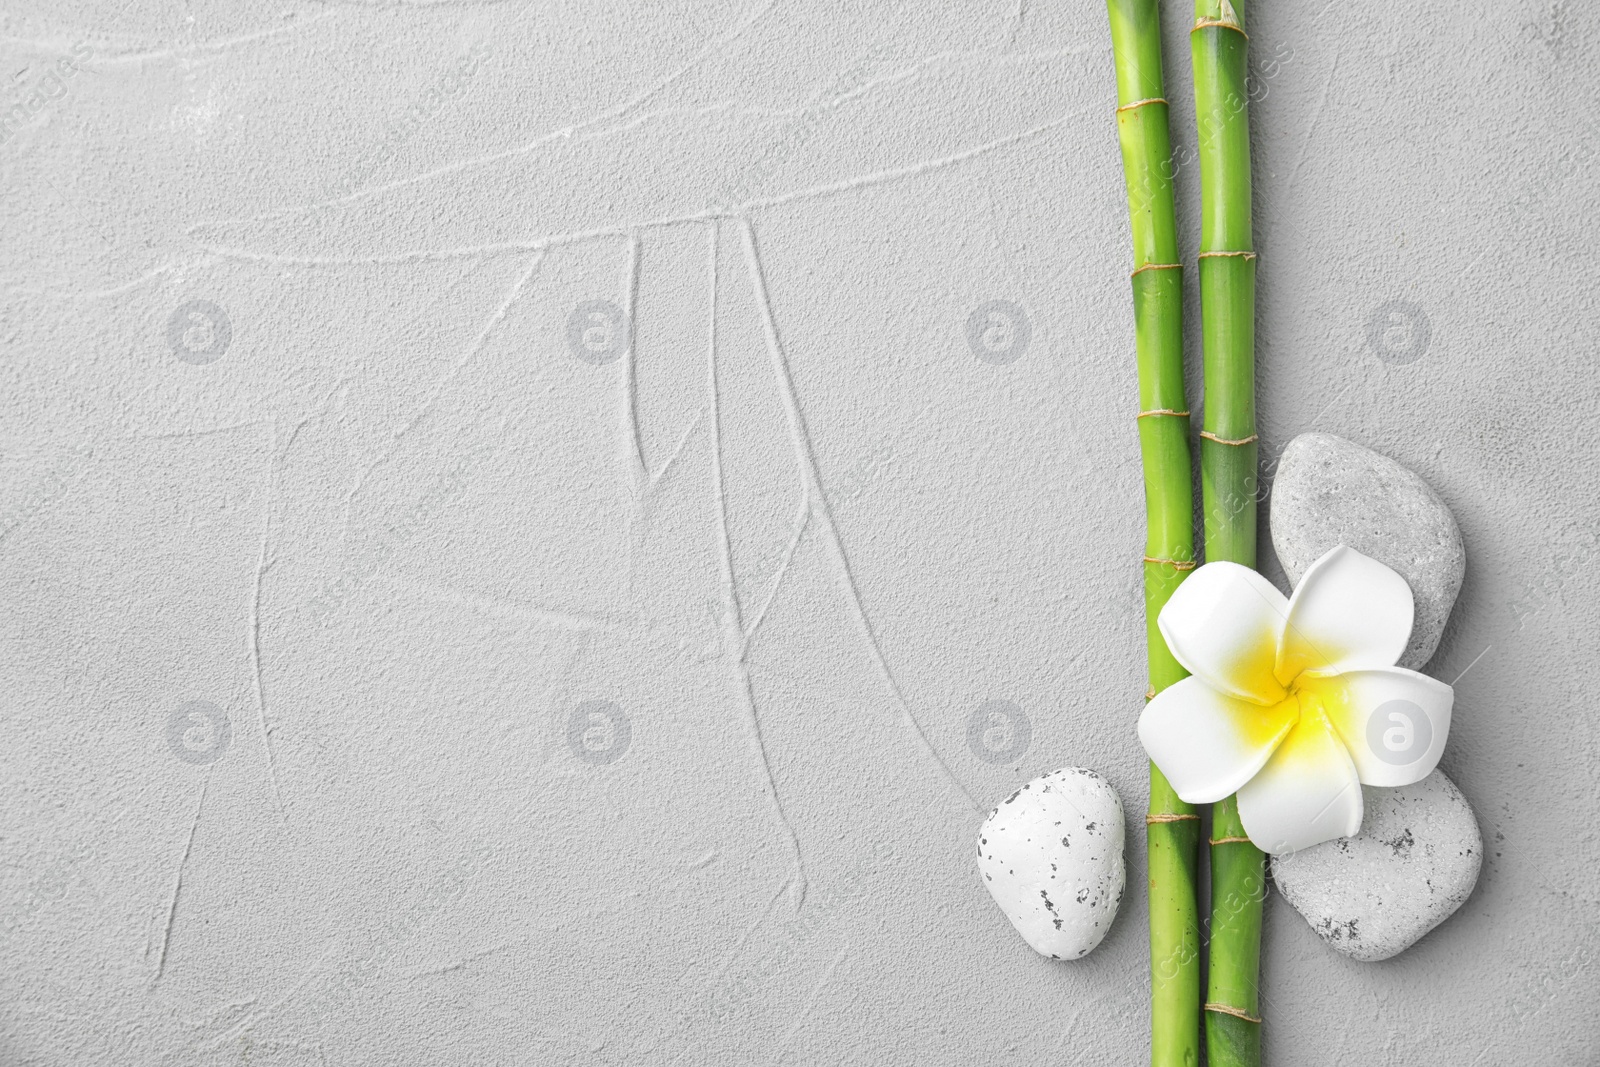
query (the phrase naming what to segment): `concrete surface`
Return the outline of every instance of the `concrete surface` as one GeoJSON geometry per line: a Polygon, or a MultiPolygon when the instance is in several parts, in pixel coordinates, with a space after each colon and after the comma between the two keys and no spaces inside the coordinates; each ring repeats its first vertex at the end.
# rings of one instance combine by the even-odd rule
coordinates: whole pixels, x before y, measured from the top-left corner
{"type": "MultiPolygon", "coordinates": [[[[4,6],[4,358],[0,397],[0,916],[0,1063],[58,1065],[650,1064],[1140,1062],[1146,1022],[1143,851],[1133,847],[1122,921],[1085,961],[1052,963],[1023,946],[978,882],[970,855],[981,813],[1027,778],[1068,763],[1098,768],[1141,810],[1140,499],[1124,209],[1105,13],[1096,3],[614,3],[9,0],[4,6]]],[[[1431,671],[1459,688],[1446,769],[1477,809],[1488,851],[1479,888],[1458,914],[1397,960],[1368,966],[1337,956],[1277,898],[1267,914],[1264,1008],[1272,1064],[1591,1063],[1597,1053],[1596,618],[1596,120],[1600,14],[1578,2],[1359,3],[1254,11],[1263,460],[1313,428],[1373,446],[1422,474],[1455,510],[1468,548],[1467,582],[1431,671]]],[[[1187,249],[1197,238],[1184,5],[1167,27],[1187,249]]]]}

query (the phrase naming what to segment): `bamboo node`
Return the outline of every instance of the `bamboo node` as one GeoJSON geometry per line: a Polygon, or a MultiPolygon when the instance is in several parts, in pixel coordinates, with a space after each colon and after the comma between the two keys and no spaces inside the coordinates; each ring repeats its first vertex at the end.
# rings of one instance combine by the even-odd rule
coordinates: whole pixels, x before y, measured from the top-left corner
{"type": "Polygon", "coordinates": [[[1130,273],[1130,277],[1134,277],[1144,271],[1149,270],[1182,269],[1182,264],[1147,263],[1137,268],[1130,273]]]}
{"type": "Polygon", "coordinates": [[[1134,109],[1147,105],[1159,103],[1164,104],[1169,103],[1164,98],[1156,97],[1154,98],[1146,98],[1134,101],[1116,108],[1117,113],[1134,109]]]}
{"type": "Polygon", "coordinates": [[[1204,1006],[1204,1010],[1233,1016],[1245,1021],[1258,1024],[1262,1022],[1261,1017],[1253,1016],[1242,1010],[1231,1006],[1217,1003],[1208,1002],[1204,1006]]]}
{"type": "Polygon", "coordinates": [[[1159,408],[1139,412],[1136,418],[1141,419],[1146,417],[1163,416],[1189,417],[1191,413],[1187,410],[1179,410],[1159,408]]]}
{"type": "Polygon", "coordinates": [[[1192,33],[1205,28],[1212,27],[1231,29],[1241,34],[1248,41],[1248,35],[1241,25],[1235,22],[1219,19],[1198,18],[1191,30],[1192,33]]]}
{"type": "Polygon", "coordinates": [[[1147,825],[1194,820],[1198,821],[1201,817],[1197,814],[1181,813],[1170,813],[1164,812],[1147,814],[1146,819],[1147,825]]]}
{"type": "Polygon", "coordinates": [[[1252,434],[1247,437],[1238,439],[1229,439],[1220,437],[1208,431],[1202,430],[1200,436],[1215,443],[1231,446],[1240,446],[1256,442],[1260,435],[1252,434]]]}
{"type": "Polygon", "coordinates": [[[1192,570],[1198,565],[1195,560],[1179,560],[1168,558],[1143,556],[1141,561],[1147,563],[1168,564],[1181,571],[1192,570]]]}
{"type": "Polygon", "coordinates": [[[1218,845],[1234,843],[1253,843],[1248,836],[1230,836],[1221,838],[1208,838],[1209,845],[1218,845]]]}
{"type": "Polygon", "coordinates": [[[1243,257],[1246,261],[1257,259],[1257,253],[1253,251],[1224,251],[1208,251],[1198,253],[1197,258],[1243,257]]]}

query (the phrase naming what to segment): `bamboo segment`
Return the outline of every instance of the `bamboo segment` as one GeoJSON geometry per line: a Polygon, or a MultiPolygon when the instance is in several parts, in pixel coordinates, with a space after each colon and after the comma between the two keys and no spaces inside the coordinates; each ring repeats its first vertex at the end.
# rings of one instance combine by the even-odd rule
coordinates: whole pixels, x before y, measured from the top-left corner
{"type": "MultiPolygon", "coordinates": [[[[1167,107],[1163,92],[1158,0],[1107,0],[1117,75],[1117,125],[1124,167],[1134,252],[1132,280],[1140,410],[1137,421],[1143,467],[1147,522],[1144,568],[1150,697],[1187,674],[1170,653],[1155,623],[1162,606],[1194,565],[1190,448],[1182,362],[1182,272],[1178,255],[1167,107]]],[[[1195,1067],[1199,1060],[1200,976],[1197,889],[1200,821],[1194,806],[1183,803],[1152,763],[1147,824],[1151,966],[1151,1062],[1154,1067],[1195,1067]]]]}
{"type": "MultiPolygon", "coordinates": [[[[1254,381],[1255,256],[1253,247],[1246,75],[1248,42],[1240,0],[1195,0],[1195,25],[1190,35],[1195,87],[1202,203],[1202,244],[1198,264],[1201,297],[1205,407],[1201,446],[1201,474],[1206,560],[1226,560],[1253,567],[1256,560],[1256,443],[1254,381]]],[[[1246,839],[1234,797],[1214,805],[1211,856],[1212,905],[1206,1023],[1208,1062],[1214,1067],[1256,1067],[1260,1064],[1261,1026],[1258,985],[1265,856],[1246,839]]]]}

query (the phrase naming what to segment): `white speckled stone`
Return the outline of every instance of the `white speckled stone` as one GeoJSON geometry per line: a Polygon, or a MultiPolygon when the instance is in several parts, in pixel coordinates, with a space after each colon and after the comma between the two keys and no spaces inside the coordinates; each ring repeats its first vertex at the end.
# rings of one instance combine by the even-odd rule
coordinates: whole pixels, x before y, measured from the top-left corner
{"type": "Polygon", "coordinates": [[[1113,922],[1125,888],[1123,808],[1118,794],[1100,774],[1083,768],[1063,768],[1029,782],[994,809],[979,830],[978,867],[987,888],[1014,927],[1036,951],[1056,959],[1078,959],[1100,944],[1113,922]]]}
{"type": "Polygon", "coordinates": [[[1397,955],[1451,915],[1470,896],[1482,863],[1482,838],[1473,812],[1459,789],[1437,769],[1420,783],[1396,788],[1364,787],[1365,816],[1357,836],[1327,842],[1295,854],[1272,857],[1272,877],[1285,898],[1329,945],[1357,960],[1378,961],[1397,955]]]}
{"type": "Polygon", "coordinates": [[[1290,580],[1296,584],[1311,564],[1340,542],[1386,564],[1405,578],[1413,591],[1416,609],[1414,629],[1399,665],[1419,670],[1435,652],[1464,576],[1465,552],[1459,528],[1449,508],[1434,490],[1416,474],[1391,459],[1342,438],[1324,433],[1305,433],[1292,440],[1282,453],[1271,494],[1271,536],[1276,553],[1290,580]]]}

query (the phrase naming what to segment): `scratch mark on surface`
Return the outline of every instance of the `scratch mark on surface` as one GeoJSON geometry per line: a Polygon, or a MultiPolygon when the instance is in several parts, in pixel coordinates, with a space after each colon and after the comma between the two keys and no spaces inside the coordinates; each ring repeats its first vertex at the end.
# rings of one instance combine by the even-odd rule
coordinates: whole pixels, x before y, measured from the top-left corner
{"type": "Polygon", "coordinates": [[[637,335],[635,324],[641,263],[642,243],[638,233],[629,236],[629,253],[625,303],[625,326],[627,330],[624,373],[625,413],[631,445],[631,454],[635,494],[640,493],[648,479],[644,456],[638,402],[636,341],[637,335]]]}
{"type": "Polygon", "coordinates": [[[132,49],[117,51],[108,47],[109,38],[98,34],[78,33],[47,40],[34,40],[0,35],[0,44],[30,47],[45,51],[68,53],[76,41],[91,40],[103,43],[88,61],[96,65],[134,63],[215,53],[222,54],[244,45],[294,32],[305,26],[327,19],[336,13],[328,11],[237,36],[198,42],[166,49],[147,51],[132,49]]]}
{"type": "Polygon", "coordinates": [[[1074,1010],[1071,1019],[1062,1029],[1048,1059],[1052,1061],[1066,1058],[1064,1054],[1068,1040],[1077,1032],[1077,1025],[1087,1006],[1097,1005],[1103,998],[1098,996],[1087,1005],[1080,999],[1075,998],[1074,1010]]]}
{"type": "Polygon", "coordinates": [[[637,333],[634,321],[637,306],[642,245],[637,231],[628,235],[629,254],[624,292],[624,328],[627,332],[623,360],[620,450],[627,477],[628,505],[626,520],[626,537],[628,549],[625,587],[629,603],[635,602],[639,565],[650,535],[652,515],[650,493],[652,484],[644,457],[638,402],[636,350],[637,333]]]}
{"type": "Polygon", "coordinates": [[[527,943],[528,938],[523,938],[471,954],[449,963],[420,969],[406,976],[410,980],[422,977],[435,976],[460,970],[471,964],[527,943]]]}
{"type": "Polygon", "coordinates": [[[1491,245],[1485,245],[1468,263],[1463,269],[1458,276],[1458,281],[1464,279],[1476,266],[1493,246],[1491,245]]]}
{"type": "Polygon", "coordinates": [[[195,438],[230,433],[272,423],[271,419],[259,419],[246,422],[208,428],[130,435],[134,440],[165,440],[195,438]]]}
{"type": "Polygon", "coordinates": [[[293,1001],[319,974],[319,970],[335,946],[330,943],[298,980],[282,997],[260,1009],[252,1012],[220,1034],[200,1046],[204,1051],[212,1051],[239,1038],[249,1031],[259,1022],[293,1001]]]}
{"type": "Polygon", "coordinates": [[[1351,386],[1347,383],[1336,390],[1334,394],[1305,425],[1309,427],[1314,426],[1323,415],[1342,399],[1351,386]]]}
{"type": "MultiPolygon", "coordinates": [[[[339,415],[336,424],[340,430],[340,438],[344,445],[346,461],[360,472],[342,502],[342,523],[338,543],[341,550],[347,546],[354,523],[355,498],[377,464],[366,465],[366,456],[357,449],[356,435],[367,433],[366,420],[362,418],[360,411],[351,401],[351,387],[358,375],[371,374],[363,359],[354,365],[327,393],[321,411],[330,414],[337,408],[339,415]]],[[[482,259],[461,270],[434,303],[443,304],[482,267],[482,259]]],[[[405,336],[404,329],[390,331],[393,336],[405,336]]],[[[410,321],[412,325],[421,318],[417,316],[410,321]]]]}
{"type": "Polygon", "coordinates": [[[796,868],[795,886],[797,911],[805,903],[808,879],[797,835],[783,807],[764,740],[745,653],[746,647],[738,594],[735,582],[728,518],[728,503],[722,462],[721,413],[716,336],[717,314],[717,254],[720,227],[714,223],[709,228],[710,278],[707,363],[708,387],[711,398],[712,474],[717,506],[720,585],[723,609],[720,621],[725,655],[734,671],[741,692],[747,723],[777,818],[787,836],[796,868]]]}
{"type": "Polygon", "coordinates": [[[277,469],[276,458],[276,422],[271,423],[269,457],[271,464],[268,472],[263,531],[258,554],[249,622],[250,630],[250,651],[259,728],[275,803],[281,820],[288,821],[280,786],[270,736],[260,650],[260,614],[264,576],[274,563],[269,551],[277,469]]]}
{"type": "Polygon", "coordinates": [[[748,220],[740,220],[750,277],[760,308],[774,374],[787,417],[792,441],[815,519],[835,560],[838,576],[867,649],[881,677],[892,694],[916,741],[975,812],[983,811],[930,742],[882,653],[878,637],[867,615],[823,488],[808,430],[801,411],[779,335],[753,229],[748,220]]]}
{"type": "Polygon", "coordinates": [[[248,1008],[259,1002],[259,997],[252,995],[229,1000],[220,1005],[208,1007],[206,1019],[202,1020],[196,1020],[188,1017],[180,1016],[187,1026],[198,1028],[214,1023],[219,1019],[235,1012],[239,1009],[248,1008]]]}
{"type": "MultiPolygon", "coordinates": [[[[398,587],[443,601],[454,606],[529,625],[570,633],[576,636],[573,662],[555,677],[552,692],[565,682],[594,637],[599,634],[639,643],[668,655],[682,656],[684,652],[681,627],[658,625],[645,618],[627,619],[582,615],[558,611],[512,600],[456,590],[392,570],[374,578],[398,587]]],[[[696,657],[693,662],[706,662],[709,657],[696,657]]]]}
{"type": "Polygon", "coordinates": [[[1105,55],[1105,47],[1098,44],[1092,44],[1019,52],[965,51],[947,51],[930,54],[918,60],[911,66],[865,82],[840,95],[837,100],[847,100],[885,84],[906,80],[921,80],[922,73],[927,67],[967,65],[982,66],[1022,66],[1067,58],[1105,55]]]}
{"type": "MultiPolygon", "coordinates": [[[[627,237],[631,230],[621,225],[596,229],[557,234],[522,240],[440,249],[417,249],[394,253],[358,256],[321,256],[293,255],[211,245],[197,241],[200,247],[215,257],[277,265],[332,268],[387,266],[466,259],[484,260],[510,257],[603,239],[627,237]]],[[[703,221],[701,217],[686,217],[639,224],[635,229],[657,228],[703,221]]],[[[191,236],[197,227],[190,227],[191,236]]]]}
{"type": "Polygon", "coordinates": [[[1033,138],[1086,115],[1086,111],[1070,112],[1039,125],[953,154],[900,167],[869,173],[803,190],[750,201],[738,208],[731,209],[731,214],[742,215],[756,210],[816,199],[915,177],[962,163],[1033,138]]]}
{"type": "Polygon", "coordinates": [[[713,39],[689,60],[661,81],[611,112],[584,123],[579,129],[592,129],[606,122],[624,118],[640,106],[674,84],[724,47],[742,36],[767,16],[776,5],[776,0],[768,0],[749,17],[713,39]]]}
{"type": "Polygon", "coordinates": [[[345,510],[348,517],[353,501],[376,470],[390,460],[397,453],[401,441],[432,412],[446,390],[458,376],[482,351],[491,335],[517,301],[524,288],[543,263],[546,253],[541,248],[530,260],[527,266],[516,279],[501,302],[477,333],[462,355],[431,391],[428,398],[413,417],[400,429],[393,433],[390,446],[381,457],[366,468],[346,495],[345,510]]]}
{"type": "Polygon", "coordinates": [[[822,991],[831,981],[839,967],[849,954],[850,946],[846,945],[836,956],[810,994],[799,1017],[786,1033],[779,1045],[779,1054],[775,1063],[782,1063],[794,1049],[794,1041],[814,1013],[817,1002],[822,991]]]}
{"type": "Polygon", "coordinates": [[[170,263],[151,270],[131,280],[109,288],[84,292],[79,290],[59,287],[38,289],[14,288],[10,291],[23,295],[78,300],[92,300],[118,296],[134,290],[163,275],[207,267],[219,257],[209,254],[198,259],[170,263]]]}
{"type": "MultiPolygon", "coordinates": [[[[206,252],[231,259],[287,265],[337,267],[358,267],[465,258],[486,258],[536,251],[605,238],[624,237],[636,231],[742,217],[754,211],[817,199],[899,181],[958,165],[1042,135],[1090,112],[1081,110],[953,154],[763,198],[758,198],[724,209],[710,209],[638,222],[628,227],[616,226],[544,235],[519,241],[442,249],[422,249],[374,256],[338,257],[286,255],[196,242],[206,252]]],[[[190,227],[191,236],[198,227],[190,227]]]]}
{"type": "Polygon", "coordinates": [[[381,195],[387,192],[528,154],[550,143],[571,139],[576,135],[626,117],[642,105],[677,82],[726,45],[739,38],[768,14],[776,4],[776,0],[769,0],[755,14],[712,41],[668,76],[614,107],[582,121],[547,132],[522,145],[451,163],[414,175],[361,189],[344,195],[307,204],[293,206],[250,218],[228,218],[212,220],[211,225],[229,222],[262,222],[298,214],[305,214],[348,203],[381,195]]]}
{"type": "Polygon", "coordinates": [[[793,523],[793,530],[779,567],[770,584],[767,595],[753,622],[744,632],[742,654],[747,655],[750,644],[768,613],[789,571],[796,552],[810,521],[811,509],[809,492],[803,489],[798,513],[793,523]]]}
{"type": "Polygon", "coordinates": [[[459,591],[399,573],[389,573],[386,578],[394,585],[448,602],[456,606],[469,608],[499,617],[513,619],[539,626],[568,631],[599,631],[622,634],[628,632],[627,626],[620,622],[595,616],[579,615],[542,608],[529,604],[459,591]]]}
{"type": "Polygon", "coordinates": [[[718,856],[718,852],[715,848],[708,851],[706,855],[688,866],[687,870],[699,870],[711,864],[718,856]]]}
{"type": "Polygon", "coordinates": [[[1025,65],[1063,58],[1103,54],[1098,47],[1078,47],[1005,54],[985,52],[943,52],[923,57],[908,67],[901,68],[829,96],[826,88],[804,103],[788,107],[771,107],[732,101],[696,106],[667,107],[641,113],[627,120],[574,135],[573,139],[579,141],[597,140],[629,132],[649,124],[675,118],[706,118],[721,116],[733,119],[752,119],[775,122],[804,118],[832,110],[885,86],[903,82],[917,82],[929,77],[927,68],[952,67],[964,64],[982,66],[1008,66],[1025,65]]]}
{"type": "Polygon", "coordinates": [[[671,119],[708,119],[714,117],[723,117],[731,119],[751,119],[776,123],[801,117],[814,110],[817,105],[798,105],[791,107],[770,107],[725,100],[719,103],[696,106],[667,107],[638,114],[624,122],[614,124],[601,129],[588,131],[572,138],[577,141],[603,140],[671,119]]]}
{"type": "Polygon", "coordinates": [[[196,831],[200,822],[210,780],[209,768],[202,783],[202,788],[176,873],[167,911],[167,916],[155,973],[151,983],[153,986],[163,975],[184,874],[191,852],[196,831]]]}
{"type": "MultiPolygon", "coordinates": [[[[199,246],[215,256],[241,261],[293,266],[338,268],[351,267],[386,266],[467,258],[485,259],[536,252],[563,243],[559,241],[528,240],[455,248],[415,250],[397,253],[366,256],[312,256],[290,255],[211,245],[198,241],[199,246]]],[[[585,239],[623,236],[623,230],[614,228],[585,235],[585,239]]]]}
{"type": "Polygon", "coordinates": [[[788,890],[791,884],[789,880],[785,880],[770,898],[754,922],[748,926],[736,944],[724,959],[717,972],[717,978],[719,982],[725,977],[729,969],[757,931],[764,925],[778,899],[788,890]]]}
{"type": "Polygon", "coordinates": [[[1484,648],[1450,683],[1453,686],[1469,671],[1494,647],[1492,642],[1484,648]]]}
{"type": "Polygon", "coordinates": [[[705,413],[705,408],[701,407],[683,433],[678,443],[664,464],[650,476],[650,486],[653,490],[660,483],[682,454],[691,436],[703,420],[705,413]]]}
{"type": "MultiPolygon", "coordinates": [[[[258,223],[323,210],[471,169],[526,155],[557,142],[578,142],[617,135],[654,121],[679,116],[706,116],[722,113],[732,116],[781,120],[827,110],[893,83],[923,80],[927,68],[963,64],[995,66],[1024,65],[1062,58],[1100,54],[1104,50],[1089,46],[1007,53],[949,51],[926,56],[908,67],[868,81],[834,97],[789,108],[773,108],[729,102],[695,107],[664,108],[633,115],[638,107],[671,86],[709,57],[750,29],[774,7],[773,0],[742,25],[708,45],[700,54],[658,83],[625,102],[599,115],[547,132],[522,145],[465,160],[328,199],[282,208],[256,216],[215,218],[191,227],[190,232],[225,223],[258,223]]],[[[734,214],[749,209],[744,205],[729,210],[734,214]]]]}
{"type": "Polygon", "coordinates": [[[1286,188],[1291,188],[1296,184],[1298,175],[1308,156],[1310,147],[1318,124],[1325,110],[1342,54],[1342,50],[1335,50],[1332,63],[1327,77],[1323,85],[1318,103],[1310,120],[1306,125],[1299,156],[1286,184],[1286,188]]]}
{"type": "Polygon", "coordinates": [[[501,302],[480,329],[469,346],[441,381],[437,383],[424,407],[394,436],[397,441],[413,430],[433,409],[444,392],[467,366],[481,353],[493,331],[505,318],[520,296],[525,287],[542,266],[546,253],[542,248],[530,260],[527,266],[517,278],[501,302]]]}

